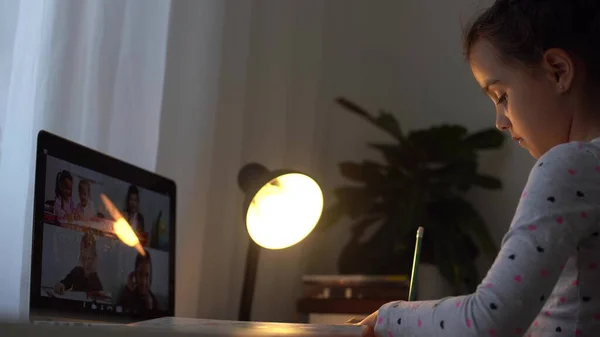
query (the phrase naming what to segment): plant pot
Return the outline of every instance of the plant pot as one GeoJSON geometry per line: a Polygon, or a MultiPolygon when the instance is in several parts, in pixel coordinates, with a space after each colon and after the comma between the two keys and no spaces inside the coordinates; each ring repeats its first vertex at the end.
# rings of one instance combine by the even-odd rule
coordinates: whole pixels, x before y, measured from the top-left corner
{"type": "Polygon", "coordinates": [[[448,281],[443,277],[436,265],[425,263],[420,263],[417,278],[417,300],[431,300],[440,299],[444,297],[452,295],[452,288],[448,281]]]}

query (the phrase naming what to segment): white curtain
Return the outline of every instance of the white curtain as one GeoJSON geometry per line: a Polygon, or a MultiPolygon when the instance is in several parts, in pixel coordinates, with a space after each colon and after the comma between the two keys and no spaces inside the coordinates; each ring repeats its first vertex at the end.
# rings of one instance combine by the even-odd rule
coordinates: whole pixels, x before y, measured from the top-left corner
{"type": "MultiPolygon", "coordinates": [[[[0,199],[3,215],[0,243],[0,265],[4,267],[0,277],[0,315],[17,316],[27,314],[32,195],[33,152],[37,130],[43,128],[119,158],[175,179],[178,185],[176,314],[180,316],[236,319],[248,237],[244,229],[240,211],[242,196],[236,182],[237,171],[247,161],[258,161],[272,169],[284,167],[302,170],[319,178],[316,152],[325,130],[322,126],[327,118],[317,107],[323,12],[322,2],[262,0],[237,1],[233,0],[137,0],[116,1],[80,0],[0,0],[0,199]]],[[[302,244],[287,250],[263,253],[259,267],[253,319],[288,321],[294,318],[294,301],[300,294],[300,283],[307,247],[302,244]]]]}
{"type": "Polygon", "coordinates": [[[31,245],[34,151],[37,133],[41,128],[154,171],[157,157],[170,2],[161,0],[141,1],[21,0],[1,0],[0,5],[0,198],[2,217],[0,243],[0,315],[12,318],[26,317],[28,308],[29,274],[31,245]]]}

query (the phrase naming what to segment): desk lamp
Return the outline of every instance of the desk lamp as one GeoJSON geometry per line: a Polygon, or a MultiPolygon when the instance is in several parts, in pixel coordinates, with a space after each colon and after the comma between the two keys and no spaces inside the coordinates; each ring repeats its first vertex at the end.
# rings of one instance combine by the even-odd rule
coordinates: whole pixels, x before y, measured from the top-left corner
{"type": "Polygon", "coordinates": [[[282,170],[270,171],[261,164],[251,163],[244,166],[238,173],[238,184],[245,195],[243,206],[243,214],[247,230],[251,239],[249,243],[246,259],[245,272],[239,314],[239,321],[250,321],[250,316],[255,286],[257,268],[260,250],[265,249],[279,250],[289,247],[299,242],[309,235],[316,225],[321,215],[323,208],[323,195],[321,189],[314,179],[303,173],[291,170],[282,170]]]}

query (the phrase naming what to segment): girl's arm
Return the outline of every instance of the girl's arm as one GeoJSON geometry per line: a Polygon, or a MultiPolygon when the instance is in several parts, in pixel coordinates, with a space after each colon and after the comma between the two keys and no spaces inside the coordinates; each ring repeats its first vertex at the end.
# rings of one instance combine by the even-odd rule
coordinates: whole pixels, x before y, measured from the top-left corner
{"type": "MultiPolygon", "coordinates": [[[[580,241],[596,233],[599,216],[598,207],[593,201],[600,200],[600,162],[595,155],[595,146],[572,143],[557,146],[540,158],[532,170],[509,231],[503,240],[501,249],[493,265],[475,293],[465,296],[447,298],[435,301],[407,302],[393,302],[382,306],[378,313],[375,334],[386,337],[429,336],[461,337],[474,336],[502,336],[523,335],[536,318],[553,289],[569,257],[575,253],[580,241]]],[[[574,274],[573,286],[577,286],[577,280],[574,274]]]]}

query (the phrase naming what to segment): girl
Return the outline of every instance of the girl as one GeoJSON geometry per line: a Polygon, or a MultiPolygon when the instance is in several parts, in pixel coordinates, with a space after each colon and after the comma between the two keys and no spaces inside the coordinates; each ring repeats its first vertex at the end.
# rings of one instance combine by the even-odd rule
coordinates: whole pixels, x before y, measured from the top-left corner
{"type": "Polygon", "coordinates": [[[75,215],[76,219],[88,221],[93,219],[96,215],[95,206],[91,198],[91,184],[89,180],[82,179],[79,182],[78,190],[80,203],[77,206],[75,215]]]}
{"type": "Polygon", "coordinates": [[[431,301],[387,303],[361,323],[366,326],[365,335],[394,336],[600,336],[600,103],[597,98],[600,89],[600,0],[498,0],[473,22],[465,34],[465,52],[476,80],[496,106],[496,127],[510,133],[513,139],[538,160],[531,171],[509,230],[503,239],[501,249],[493,265],[474,294],[431,301]]]}
{"type": "Polygon", "coordinates": [[[55,186],[55,194],[54,213],[58,219],[62,219],[73,220],[73,215],[75,208],[74,203],[72,199],[72,186],[73,180],[72,176],[68,170],[62,170],[57,174],[55,186]]]}
{"type": "Polygon", "coordinates": [[[80,265],[73,268],[66,277],[55,285],[55,292],[61,296],[66,291],[79,291],[90,292],[103,290],[103,287],[97,273],[97,255],[96,240],[92,234],[87,233],[83,235],[80,244],[80,252],[79,259],[80,265]]]}
{"type": "Polygon", "coordinates": [[[125,218],[136,233],[140,233],[144,232],[145,223],[144,222],[144,218],[140,212],[139,214],[139,193],[138,189],[135,185],[131,185],[128,189],[126,199],[125,218]]]}
{"type": "Polygon", "coordinates": [[[129,274],[126,285],[118,301],[118,305],[138,313],[156,313],[158,310],[158,302],[156,297],[152,292],[150,288],[152,279],[152,262],[148,251],[145,251],[145,255],[136,255],[134,271],[129,274]]]}

